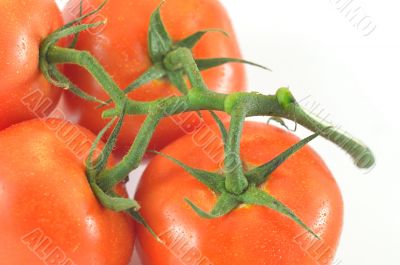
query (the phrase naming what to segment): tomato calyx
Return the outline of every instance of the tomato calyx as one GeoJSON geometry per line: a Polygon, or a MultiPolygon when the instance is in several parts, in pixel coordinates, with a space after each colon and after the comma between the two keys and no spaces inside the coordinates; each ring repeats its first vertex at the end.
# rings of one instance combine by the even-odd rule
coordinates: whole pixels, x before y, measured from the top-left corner
{"type": "MultiPolygon", "coordinates": [[[[269,70],[268,68],[249,61],[237,58],[218,58],[194,59],[192,55],[192,50],[206,33],[215,32],[229,36],[223,29],[208,29],[199,31],[181,40],[174,42],[170,36],[161,18],[161,8],[163,3],[161,3],[155,11],[151,15],[148,33],[148,46],[149,56],[153,65],[133,82],[123,89],[124,93],[127,94],[148,83],[155,80],[165,79],[172,83],[184,96],[189,92],[185,78],[186,74],[191,81],[196,80],[195,87],[205,87],[201,76],[195,79],[193,75],[195,69],[202,71],[228,63],[243,63],[269,70]]],[[[102,108],[113,100],[109,100],[104,104],[99,105],[98,108],[102,108]]]]}
{"type": "MultiPolygon", "coordinates": [[[[59,61],[52,62],[52,56],[60,57],[61,53],[57,49],[61,49],[56,44],[63,38],[75,34],[74,43],[79,33],[88,29],[98,27],[106,22],[102,21],[90,24],[78,24],[84,19],[98,12],[103,8],[107,1],[106,0],[96,9],[66,24],[51,34],[41,43],[39,53],[39,66],[41,71],[47,80],[55,86],[69,90],[76,95],[86,100],[96,102],[102,104],[104,102],[88,94],[72,83],[64,74],[60,72],[56,66],[59,61]]],[[[80,5],[82,10],[82,0],[80,5]]],[[[70,48],[74,48],[72,44],[70,48]]]]}
{"type": "Polygon", "coordinates": [[[117,118],[113,118],[97,136],[90,150],[90,152],[86,161],[86,174],[93,191],[96,195],[100,202],[106,207],[113,210],[118,212],[130,209],[139,210],[140,206],[136,201],[124,198],[118,196],[110,189],[104,189],[100,187],[97,180],[99,173],[105,169],[109,158],[111,155],[112,149],[115,144],[118,134],[122,126],[125,113],[125,108],[124,108],[120,117],[105,145],[98,157],[95,161],[93,161],[94,153],[98,144],[101,140],[107,130],[110,129],[115,122],[117,118]]]}
{"type": "MultiPolygon", "coordinates": [[[[149,55],[154,65],[163,68],[157,73],[164,73],[163,78],[167,77],[172,84],[184,95],[188,93],[188,89],[185,80],[185,73],[188,77],[191,84],[197,88],[206,88],[201,76],[197,75],[193,75],[198,71],[193,70],[198,69],[202,71],[228,63],[244,63],[266,69],[266,67],[238,58],[217,58],[197,59],[193,58],[192,51],[205,34],[212,32],[217,32],[229,36],[223,29],[208,29],[196,32],[180,41],[174,42],[171,38],[161,18],[161,4],[154,12],[151,17],[148,37],[149,55]]],[[[152,71],[151,67],[148,71],[152,71]]]]}
{"type": "Polygon", "coordinates": [[[106,171],[106,167],[117,140],[118,135],[122,127],[126,111],[125,104],[121,110],[121,114],[112,131],[112,132],[100,154],[95,154],[96,148],[106,132],[108,130],[113,126],[117,119],[117,117],[113,118],[100,132],[97,136],[91,147],[89,154],[86,160],[86,175],[93,192],[102,205],[107,208],[117,212],[121,212],[123,211],[129,215],[139,223],[146,227],[146,228],[156,240],[161,241],[155,231],[151,228],[143,217],[139,214],[140,206],[136,200],[125,198],[117,194],[114,189],[117,183],[113,184],[109,184],[110,180],[109,178],[104,179],[100,179],[104,171],[106,171]],[[93,160],[94,155],[97,155],[97,159],[93,160]]]}
{"type": "MultiPolygon", "coordinates": [[[[244,163],[240,160],[239,162],[235,161],[236,173],[240,170],[246,181],[246,187],[240,192],[233,192],[227,188],[241,182],[234,182],[227,185],[229,178],[233,170],[225,166],[222,174],[215,172],[210,172],[199,169],[193,168],[170,156],[161,152],[153,151],[153,152],[162,156],[177,164],[194,177],[206,186],[217,195],[217,201],[212,210],[209,212],[204,211],[187,198],[184,199],[192,209],[201,217],[209,219],[218,218],[228,214],[243,204],[262,206],[272,209],[289,218],[317,238],[320,237],[306,225],[292,210],[267,192],[257,187],[266,183],[273,172],[290,157],[316,138],[320,134],[316,133],[298,142],[280,154],[270,161],[264,164],[254,168],[246,172],[243,168],[237,166],[244,163]]],[[[229,141],[229,134],[221,121],[214,113],[213,115],[220,128],[223,141],[225,142],[229,141]]],[[[225,164],[233,162],[229,160],[229,148],[225,148],[225,164]]],[[[236,121],[231,120],[231,124],[236,121]]]]}
{"type": "Polygon", "coordinates": [[[202,80],[201,76],[197,76],[196,80],[192,74],[196,73],[195,69],[202,71],[228,63],[246,63],[266,69],[265,67],[248,61],[237,58],[218,58],[194,59],[192,55],[192,50],[206,33],[215,32],[223,34],[228,37],[228,35],[223,29],[207,29],[196,32],[182,40],[174,42],[170,36],[161,18],[161,8],[163,4],[162,2],[151,16],[148,34],[148,45],[149,55],[154,65],[162,65],[165,75],[174,86],[177,87],[180,92],[185,95],[188,91],[184,77],[185,73],[188,77],[192,84],[198,88],[205,88],[206,86],[202,80]]]}

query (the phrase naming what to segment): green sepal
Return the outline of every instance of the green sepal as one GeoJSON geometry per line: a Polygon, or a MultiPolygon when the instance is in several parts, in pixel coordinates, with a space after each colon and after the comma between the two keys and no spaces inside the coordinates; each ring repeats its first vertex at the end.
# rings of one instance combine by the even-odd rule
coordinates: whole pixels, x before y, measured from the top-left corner
{"type": "Polygon", "coordinates": [[[107,141],[99,157],[95,160],[96,173],[98,173],[104,169],[105,169],[110,156],[116,143],[117,139],[122,127],[125,116],[126,110],[126,101],[121,110],[121,113],[119,119],[107,141]]]}
{"type": "MultiPolygon", "coordinates": [[[[81,90],[78,88],[74,85],[68,80],[64,80],[67,78],[57,69],[56,65],[48,64],[48,62],[42,62],[42,59],[40,62],[40,68],[43,75],[47,81],[51,84],[56,87],[67,89],[71,89],[72,86],[72,90],[81,90]]],[[[89,95],[83,91],[82,90],[82,95],[84,95],[91,96],[89,95]]]]}
{"type": "Polygon", "coordinates": [[[101,100],[100,100],[93,96],[88,94],[70,81],[64,74],[59,71],[55,65],[48,65],[49,73],[53,78],[54,76],[53,82],[51,82],[54,86],[61,87],[69,91],[78,97],[79,97],[85,100],[97,103],[104,104],[105,102],[101,100]]]}
{"type": "Polygon", "coordinates": [[[42,73],[46,79],[51,83],[56,86],[61,86],[63,84],[52,78],[54,77],[51,74],[51,67],[47,61],[46,57],[49,50],[51,46],[55,44],[59,40],[67,36],[84,30],[88,28],[97,26],[98,23],[95,24],[81,25],[56,31],[51,34],[40,44],[39,57],[39,66],[42,73]]]}
{"type": "Polygon", "coordinates": [[[105,208],[110,209],[117,212],[125,211],[129,209],[135,210],[136,211],[140,209],[140,208],[139,204],[135,201],[131,199],[121,197],[107,194],[98,186],[94,179],[93,178],[90,182],[91,187],[96,196],[96,197],[105,208]]]}
{"type": "Polygon", "coordinates": [[[268,68],[263,66],[246,60],[235,58],[208,58],[206,59],[195,59],[197,65],[200,71],[203,71],[212,68],[220,66],[227,63],[240,63],[247,64],[264,69],[270,71],[272,71],[268,68]]]}
{"type": "Polygon", "coordinates": [[[49,48],[50,46],[54,44],[61,39],[70,35],[75,35],[73,34],[79,33],[88,29],[97,27],[106,23],[105,21],[100,21],[95,23],[89,24],[81,24],[74,26],[69,27],[62,30],[60,30],[56,31],[51,34],[42,42],[41,46],[47,46],[44,48],[49,48]]]}
{"type": "Polygon", "coordinates": [[[125,88],[124,90],[125,94],[127,94],[142,86],[143,85],[148,83],[154,80],[157,80],[162,78],[166,76],[166,72],[163,67],[161,63],[156,63],[152,66],[136,80],[125,88]]]}
{"type": "Polygon", "coordinates": [[[128,209],[128,210],[124,211],[129,215],[137,222],[145,227],[149,232],[158,242],[162,243],[162,241],[156,233],[147,222],[145,219],[139,212],[132,209],[128,209]]]}
{"type": "Polygon", "coordinates": [[[264,206],[271,209],[276,211],[288,217],[314,236],[319,239],[319,236],[306,225],[291,209],[286,206],[281,202],[269,194],[263,191],[258,189],[254,186],[250,186],[248,190],[244,193],[239,196],[242,202],[247,204],[254,205],[264,206]]]}
{"type": "MultiPolygon", "coordinates": [[[[79,23],[86,18],[95,14],[99,12],[105,6],[108,1],[109,0],[104,0],[97,8],[92,11],[77,18],[67,23],[63,26],[54,32],[58,32],[64,30],[64,29],[72,27],[74,24],[79,23]]],[[[83,0],[81,2],[82,5],[83,0]]]]}
{"type": "Polygon", "coordinates": [[[88,176],[94,176],[96,179],[98,172],[97,168],[97,164],[93,162],[93,156],[95,151],[101,140],[107,131],[110,129],[117,119],[117,117],[114,117],[113,119],[109,121],[106,125],[98,134],[93,142],[89,151],[88,157],[86,159],[86,172],[88,176]]]}
{"type": "MultiPolygon", "coordinates": [[[[156,63],[140,76],[133,82],[130,84],[123,90],[125,94],[127,94],[148,83],[154,80],[157,80],[162,78],[166,76],[167,72],[166,72],[161,64],[162,63],[156,63]]],[[[105,102],[105,103],[98,106],[97,108],[101,108],[111,103],[113,101],[110,99],[105,102]]]]}
{"type": "Polygon", "coordinates": [[[182,47],[190,49],[194,48],[204,35],[210,32],[218,32],[223,34],[228,37],[229,36],[227,32],[221,29],[209,29],[205,30],[199,31],[189,36],[182,40],[175,43],[175,46],[180,47],[182,47]]]}
{"type": "Polygon", "coordinates": [[[246,177],[248,178],[249,182],[256,184],[254,185],[259,185],[267,181],[270,174],[274,171],[290,157],[301,149],[311,141],[315,139],[320,134],[316,133],[300,141],[289,148],[270,161],[245,173],[246,177]]]}
{"type": "Polygon", "coordinates": [[[201,217],[208,219],[213,219],[221,217],[229,213],[235,209],[240,205],[240,201],[238,200],[236,196],[226,192],[223,192],[218,198],[217,202],[214,207],[211,211],[210,213],[205,212],[188,199],[186,197],[185,200],[194,211],[201,217]]]}
{"type": "Polygon", "coordinates": [[[222,138],[224,145],[225,149],[227,147],[228,143],[228,134],[227,130],[225,126],[221,120],[218,116],[214,111],[209,111],[211,115],[216,122],[218,126],[221,133],[222,138]]]}
{"type": "MultiPolygon", "coordinates": [[[[101,189],[97,183],[97,176],[99,171],[99,167],[97,163],[93,164],[93,157],[95,150],[100,142],[106,131],[111,128],[112,124],[114,124],[116,118],[113,118],[100,132],[94,140],[90,149],[89,154],[86,160],[86,172],[87,178],[92,190],[96,197],[103,206],[108,209],[119,212],[131,209],[137,210],[141,208],[136,201],[129,199],[121,197],[111,191],[108,191],[113,194],[106,193],[103,189],[101,189]]],[[[102,155],[104,151],[106,156],[108,152],[108,147],[105,152],[103,148],[102,155]]],[[[117,123],[116,127],[119,125],[117,123]]],[[[112,142],[112,140],[108,142],[112,142]]]]}
{"type": "Polygon", "coordinates": [[[267,122],[267,124],[269,124],[273,121],[279,124],[288,130],[292,132],[296,132],[297,128],[297,122],[295,122],[295,127],[294,129],[288,128],[290,127],[286,124],[285,120],[279,117],[270,117],[267,122]]]}
{"type": "Polygon", "coordinates": [[[81,90],[66,78],[54,65],[50,65],[47,61],[46,57],[49,50],[51,46],[61,39],[67,36],[78,33],[87,29],[95,27],[104,23],[105,22],[97,22],[99,23],[79,25],[71,27],[56,31],[48,36],[40,45],[39,64],[40,69],[43,75],[49,82],[55,86],[60,87],[64,87],[70,89],[72,93],[78,96],[88,100],[100,103],[104,103],[103,101],[99,101],[94,97],[89,95],[81,90]],[[61,81],[56,79],[54,78],[60,78],[61,81]]]}
{"type": "Polygon", "coordinates": [[[190,174],[205,185],[212,190],[217,193],[223,193],[225,190],[225,178],[223,175],[216,173],[193,168],[188,166],[180,161],[166,154],[156,151],[150,151],[161,156],[173,162],[184,169],[184,170],[190,174]]]}
{"type": "MultiPolygon", "coordinates": [[[[79,37],[79,33],[75,33],[73,40],[71,42],[68,47],[74,49],[76,47],[78,40],[79,37]]],[[[83,15],[83,0],[80,0],[80,2],[79,9],[80,7],[79,13],[79,17],[82,17],[83,15]]],[[[76,23],[81,23],[79,22],[78,22],[76,23]]]]}
{"type": "Polygon", "coordinates": [[[148,35],[148,48],[150,57],[153,63],[160,62],[163,58],[173,47],[173,42],[166,29],[161,18],[161,13],[160,11],[162,3],[153,13],[150,19],[150,23],[148,35]]]}
{"type": "MultiPolygon", "coordinates": [[[[108,1],[104,0],[99,7],[94,10],[71,21],[58,29],[51,34],[41,43],[40,52],[40,68],[42,73],[49,82],[58,87],[63,87],[70,90],[75,95],[84,99],[102,104],[104,104],[104,102],[86,93],[76,86],[67,78],[52,65],[48,64],[46,59],[47,53],[51,46],[61,39],[65,37],[70,35],[74,35],[74,39],[70,46],[74,47],[76,43],[78,34],[83,31],[92,28],[105,24],[105,21],[101,21],[96,23],[89,24],[85,24],[73,25],[79,23],[84,19],[100,11],[108,1]]],[[[83,0],[80,3],[80,14],[82,14],[83,9],[83,0]]]]}

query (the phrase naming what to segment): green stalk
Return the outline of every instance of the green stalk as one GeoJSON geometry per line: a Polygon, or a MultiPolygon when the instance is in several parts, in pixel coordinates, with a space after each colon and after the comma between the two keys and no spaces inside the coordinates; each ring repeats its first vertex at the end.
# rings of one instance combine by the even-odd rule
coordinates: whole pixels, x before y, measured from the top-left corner
{"type": "Polygon", "coordinates": [[[228,141],[225,155],[224,172],[226,177],[225,184],[227,191],[237,195],[241,194],[248,186],[248,181],[244,174],[244,172],[240,155],[240,142],[247,110],[245,102],[241,103],[232,111],[231,116],[230,128],[228,137],[228,141]]]}
{"type": "MultiPolygon", "coordinates": [[[[321,133],[321,136],[339,146],[351,156],[357,166],[361,168],[369,168],[375,163],[374,156],[371,150],[364,144],[329,124],[327,124],[308,114],[295,101],[285,104],[279,100],[283,90],[279,89],[276,95],[264,95],[257,93],[246,93],[240,92],[229,95],[208,91],[191,90],[187,96],[173,97],[162,101],[166,109],[173,109],[173,106],[180,105],[181,102],[186,102],[186,108],[178,108],[168,114],[173,115],[185,112],[205,110],[225,111],[223,112],[231,113],[234,107],[237,102],[246,101],[246,117],[263,116],[271,116],[289,119],[303,126],[313,132],[321,133]]],[[[132,101],[128,101],[127,110],[127,114],[133,115],[138,114],[146,114],[151,107],[160,104],[161,100],[151,102],[139,103],[132,101]]],[[[113,109],[104,112],[103,116],[108,118],[117,115],[117,111],[113,109]]]]}
{"type": "Polygon", "coordinates": [[[140,130],[134,141],[134,142],[126,156],[114,167],[110,169],[106,169],[102,172],[100,174],[98,181],[101,188],[107,191],[110,190],[117,184],[128,176],[128,174],[139,166],[147,149],[148,145],[160,120],[164,115],[164,110],[160,105],[156,107],[151,109],[146,119],[142,125],[140,130]]]}
{"type": "Polygon", "coordinates": [[[66,48],[62,48],[54,45],[49,48],[47,55],[47,60],[49,64],[75,64],[80,66],[86,69],[98,82],[108,94],[114,102],[119,113],[124,103],[127,98],[124,93],[118,86],[112,78],[98,61],[89,53],[85,51],[80,51],[72,49],[66,48]]]}
{"type": "Polygon", "coordinates": [[[282,88],[277,91],[277,99],[282,108],[282,112],[281,117],[289,119],[298,123],[310,130],[319,134],[326,139],[334,143],[341,148],[352,157],[353,160],[357,167],[365,169],[372,167],[375,163],[375,158],[373,152],[364,144],[336,127],[324,122],[303,110],[299,104],[296,101],[288,88],[282,88]]]}

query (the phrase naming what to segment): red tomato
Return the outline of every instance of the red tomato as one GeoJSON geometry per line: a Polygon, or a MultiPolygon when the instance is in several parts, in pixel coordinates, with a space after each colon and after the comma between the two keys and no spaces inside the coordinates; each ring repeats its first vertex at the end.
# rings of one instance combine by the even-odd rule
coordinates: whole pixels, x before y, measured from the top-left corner
{"type": "MultiPolygon", "coordinates": [[[[320,241],[307,234],[303,229],[292,220],[273,210],[263,207],[244,205],[221,218],[210,220],[201,218],[185,203],[184,198],[188,198],[202,209],[211,210],[216,201],[216,195],[205,186],[177,165],[160,156],[155,157],[148,166],[139,185],[136,197],[142,207],[142,213],[149,223],[165,242],[165,246],[156,242],[143,227],[138,226],[138,251],[144,265],[208,264],[219,265],[241,265],[245,264],[258,265],[322,265],[331,264],[341,231],[343,214],[341,194],[333,177],[319,156],[309,147],[305,147],[280,166],[261,187],[289,207],[314,231],[320,235],[320,241]]],[[[241,154],[245,167],[252,167],[266,163],[298,141],[297,137],[285,131],[269,125],[257,123],[246,123],[241,144],[241,154]]],[[[202,138],[184,136],[161,151],[193,167],[214,172],[220,170],[220,164],[215,155],[221,144],[220,140],[212,140],[212,144],[196,140],[202,138]]]]}
{"type": "Polygon", "coordinates": [[[0,83],[1,87],[0,92],[0,130],[6,128],[12,124],[37,117],[41,117],[45,116],[51,112],[58,102],[62,89],[56,88],[49,84],[41,73],[39,67],[39,47],[42,40],[48,35],[58,28],[62,26],[62,18],[54,0],[28,0],[22,1],[18,0],[0,0],[0,23],[1,27],[0,36],[0,83]],[[31,101],[35,101],[33,106],[31,101]]]}
{"type": "MultiPolygon", "coordinates": [[[[113,77],[120,87],[124,88],[148,69],[151,65],[147,47],[147,34],[151,13],[160,5],[160,0],[110,0],[101,12],[85,21],[90,22],[107,19],[107,25],[103,28],[99,28],[98,32],[88,31],[81,33],[76,47],[81,50],[86,50],[95,56],[113,77]]],[[[240,57],[240,52],[228,15],[217,0],[169,0],[163,5],[161,13],[167,29],[174,40],[180,40],[199,30],[211,28],[218,28],[223,29],[230,34],[229,39],[220,33],[210,33],[201,40],[194,50],[195,58],[222,57],[240,57]]],[[[209,87],[213,90],[225,93],[244,90],[245,86],[245,80],[244,67],[239,64],[228,64],[223,66],[203,72],[203,76],[209,87]]],[[[149,149],[159,149],[172,141],[185,134],[185,130],[190,131],[200,123],[200,119],[192,113],[179,115],[177,119],[166,118],[161,121],[150,145],[149,149]]],[[[67,110],[78,117],[79,123],[95,132],[104,127],[105,121],[100,117],[102,110],[96,109],[97,104],[86,102],[67,92],[66,99],[67,110]]],[[[149,101],[178,94],[178,90],[167,81],[162,80],[152,82],[129,94],[130,98],[142,101],[149,101]]],[[[103,90],[90,75],[77,66],[67,66],[66,73],[73,82],[90,94],[104,100],[108,98],[103,90]]],[[[122,154],[129,148],[143,121],[145,116],[131,116],[127,118],[118,142],[117,151],[122,154]]],[[[79,0],[70,0],[63,12],[67,22],[79,14],[79,0]]],[[[103,0],[89,0],[84,2],[84,11],[92,10],[100,4],[103,0]]]]}
{"type": "Polygon", "coordinates": [[[125,265],[129,263],[134,243],[134,226],[132,220],[124,214],[111,211],[102,207],[93,194],[86,178],[84,161],[93,140],[94,136],[90,131],[79,126],[60,120],[51,119],[46,121],[34,120],[16,124],[0,132],[0,209],[0,235],[1,240],[0,259],[2,264],[27,264],[32,265],[55,264],[71,265],[75,264],[118,265],[125,265]]]}

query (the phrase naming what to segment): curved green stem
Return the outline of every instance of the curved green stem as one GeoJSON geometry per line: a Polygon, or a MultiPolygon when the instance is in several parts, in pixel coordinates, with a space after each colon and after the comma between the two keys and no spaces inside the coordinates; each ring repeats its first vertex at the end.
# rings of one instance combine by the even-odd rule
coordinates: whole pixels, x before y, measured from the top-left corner
{"type": "Polygon", "coordinates": [[[116,106],[118,113],[121,109],[127,99],[124,93],[117,85],[112,78],[98,61],[89,53],[85,51],[80,51],[72,49],[67,48],[63,48],[56,46],[51,46],[48,51],[47,55],[47,59],[48,63],[53,64],[75,64],[80,66],[86,69],[98,82],[108,94],[114,102],[116,106]]]}
{"type": "MultiPolygon", "coordinates": [[[[319,133],[323,137],[339,146],[351,156],[359,168],[368,168],[375,164],[374,156],[371,150],[364,144],[329,124],[323,122],[304,111],[296,102],[293,97],[287,89],[279,89],[276,95],[264,95],[257,93],[246,93],[240,92],[229,95],[208,91],[202,91],[190,90],[188,96],[173,97],[163,100],[141,103],[129,101],[127,107],[127,114],[146,114],[151,107],[158,105],[162,101],[166,109],[172,110],[167,114],[172,115],[190,111],[207,110],[223,111],[229,113],[231,113],[237,103],[241,101],[246,102],[246,117],[261,116],[271,116],[290,119],[310,130],[310,131],[319,133]],[[180,106],[175,108],[173,106],[180,106]]],[[[110,109],[103,113],[104,117],[112,117],[119,114],[116,110],[110,109]]]]}
{"type": "Polygon", "coordinates": [[[303,110],[299,104],[295,100],[290,91],[286,88],[282,88],[277,91],[277,98],[282,107],[283,111],[280,116],[296,122],[306,128],[319,134],[326,139],[334,143],[341,148],[352,157],[353,160],[357,167],[365,169],[372,167],[375,163],[375,158],[373,152],[364,144],[336,127],[324,122],[303,110]],[[286,102],[281,100],[286,98],[286,102]]]}
{"type": "MultiPolygon", "coordinates": [[[[186,96],[173,96],[168,98],[145,102],[140,102],[136,101],[128,100],[126,108],[127,114],[134,115],[146,115],[152,107],[154,107],[161,103],[166,106],[167,109],[169,109],[168,114],[173,115],[178,114],[189,111],[208,110],[225,111],[225,99],[229,96],[226,94],[222,94],[210,91],[189,90],[188,95],[186,96]]],[[[102,117],[105,118],[110,118],[118,115],[118,111],[114,109],[109,109],[104,111],[102,117]]]]}
{"type": "Polygon", "coordinates": [[[314,132],[320,133],[321,136],[330,141],[334,143],[348,153],[352,158],[357,167],[362,168],[369,168],[375,164],[375,159],[373,154],[371,150],[364,144],[346,133],[331,125],[320,121],[316,118],[307,113],[297,105],[290,106],[290,111],[285,117],[292,120],[300,124],[304,127],[314,132]]]}
{"type": "Polygon", "coordinates": [[[241,103],[232,111],[231,115],[230,130],[229,128],[228,141],[225,155],[224,168],[224,172],[226,176],[225,185],[227,191],[236,194],[241,194],[248,186],[248,181],[244,174],[244,172],[240,155],[240,142],[247,110],[246,109],[246,103],[241,103]]]}
{"type": "Polygon", "coordinates": [[[165,108],[164,110],[160,104],[159,106],[151,109],[146,119],[142,125],[140,130],[134,141],[134,142],[126,156],[113,168],[104,170],[100,175],[98,181],[101,188],[107,191],[112,189],[115,185],[121,181],[126,178],[131,171],[135,169],[139,166],[146,151],[149,143],[160,120],[164,115],[165,108]]]}

